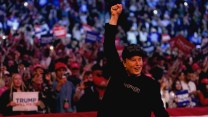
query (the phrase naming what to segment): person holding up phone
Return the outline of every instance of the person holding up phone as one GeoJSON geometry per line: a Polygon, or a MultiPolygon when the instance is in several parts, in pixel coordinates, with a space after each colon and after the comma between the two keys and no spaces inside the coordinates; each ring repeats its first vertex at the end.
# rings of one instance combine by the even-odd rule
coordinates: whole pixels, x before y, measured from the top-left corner
{"type": "Polygon", "coordinates": [[[62,113],[67,112],[72,112],[74,111],[71,104],[72,104],[72,100],[75,88],[75,87],[71,81],[67,80],[67,76],[66,78],[65,74],[67,70],[67,67],[65,63],[61,62],[57,62],[55,65],[55,71],[56,77],[53,83],[54,90],[56,91],[56,102],[55,106],[56,106],[55,108],[56,112],[62,113]]]}

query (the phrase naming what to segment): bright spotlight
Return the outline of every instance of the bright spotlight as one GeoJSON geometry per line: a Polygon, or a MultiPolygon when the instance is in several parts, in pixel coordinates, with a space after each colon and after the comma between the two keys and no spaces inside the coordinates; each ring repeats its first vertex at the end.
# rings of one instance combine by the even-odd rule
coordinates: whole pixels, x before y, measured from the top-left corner
{"type": "Polygon", "coordinates": [[[4,36],[3,34],[2,39],[5,40],[6,38],[5,34],[4,36]]]}
{"type": "Polygon", "coordinates": [[[153,10],[153,12],[156,16],[158,13],[158,11],[157,10],[153,10]]]}
{"type": "Polygon", "coordinates": [[[24,6],[27,7],[28,6],[28,2],[24,2],[24,6]]]}
{"type": "Polygon", "coordinates": [[[187,2],[186,2],[184,2],[184,6],[186,6],[187,8],[188,4],[187,2]]]}
{"type": "Polygon", "coordinates": [[[50,46],[50,50],[53,50],[55,48],[52,46],[50,46]]]}

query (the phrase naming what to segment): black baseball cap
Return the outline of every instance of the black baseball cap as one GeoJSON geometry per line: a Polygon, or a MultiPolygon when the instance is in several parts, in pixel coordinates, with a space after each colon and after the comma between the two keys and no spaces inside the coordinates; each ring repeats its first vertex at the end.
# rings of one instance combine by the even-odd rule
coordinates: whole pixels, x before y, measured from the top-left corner
{"type": "Polygon", "coordinates": [[[122,55],[122,59],[125,60],[126,58],[130,58],[134,56],[136,56],[145,57],[146,55],[145,51],[142,50],[138,44],[131,44],[127,46],[125,46],[125,48],[123,50],[122,55]]]}

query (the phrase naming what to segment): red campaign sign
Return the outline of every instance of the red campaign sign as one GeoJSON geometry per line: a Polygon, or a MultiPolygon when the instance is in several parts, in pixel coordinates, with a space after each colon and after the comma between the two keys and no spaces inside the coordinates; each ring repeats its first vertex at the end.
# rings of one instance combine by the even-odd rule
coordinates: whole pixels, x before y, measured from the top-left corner
{"type": "Polygon", "coordinates": [[[162,34],[162,42],[166,42],[170,40],[171,38],[169,34],[162,34]]]}
{"type": "Polygon", "coordinates": [[[195,48],[195,45],[190,42],[185,38],[181,35],[176,36],[175,38],[171,39],[171,40],[170,44],[172,49],[173,48],[175,47],[182,51],[183,53],[188,54],[190,53],[193,48],[195,48]]]}
{"type": "Polygon", "coordinates": [[[53,35],[57,38],[65,38],[67,33],[66,28],[63,26],[54,26],[53,31],[53,35]]]}

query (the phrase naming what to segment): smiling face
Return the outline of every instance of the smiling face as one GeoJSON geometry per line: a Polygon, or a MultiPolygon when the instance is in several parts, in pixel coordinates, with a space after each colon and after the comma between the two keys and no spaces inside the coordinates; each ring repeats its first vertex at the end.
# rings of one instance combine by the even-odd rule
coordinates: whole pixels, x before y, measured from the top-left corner
{"type": "Polygon", "coordinates": [[[124,66],[126,69],[129,75],[139,76],[141,73],[143,65],[143,61],[142,57],[138,56],[134,56],[130,58],[126,58],[123,62],[124,66]]]}
{"type": "Polygon", "coordinates": [[[64,68],[60,68],[56,70],[56,76],[58,79],[62,79],[65,73],[66,73],[66,69],[64,68]]]}
{"type": "Polygon", "coordinates": [[[43,82],[43,76],[41,75],[37,75],[33,78],[33,82],[38,85],[41,85],[43,82]]]}
{"type": "Polygon", "coordinates": [[[12,81],[14,85],[15,88],[20,88],[20,87],[22,84],[23,83],[22,78],[20,74],[14,74],[13,77],[13,81],[12,81]]]}
{"type": "Polygon", "coordinates": [[[176,81],[175,86],[176,90],[182,90],[182,86],[180,81],[176,81]]]}

